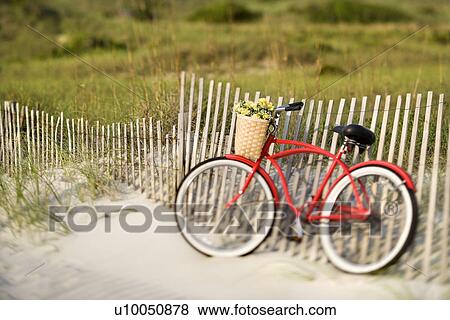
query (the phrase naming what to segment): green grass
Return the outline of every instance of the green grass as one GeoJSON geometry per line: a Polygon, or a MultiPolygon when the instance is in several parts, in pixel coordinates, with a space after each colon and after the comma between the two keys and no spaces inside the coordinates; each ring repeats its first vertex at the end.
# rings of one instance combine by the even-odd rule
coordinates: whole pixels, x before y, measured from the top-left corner
{"type": "Polygon", "coordinates": [[[439,1],[425,5],[419,0],[400,0],[393,4],[386,0],[340,3],[347,18],[320,23],[312,21],[307,11],[312,5],[322,10],[337,4],[328,0],[299,2],[294,0],[208,1],[203,0],[158,2],[153,7],[147,0],[134,0],[125,4],[119,1],[82,1],[76,5],[67,0],[54,1],[38,0],[31,7],[22,1],[10,1],[0,5],[0,44],[0,99],[13,100],[53,112],[64,111],[67,116],[83,117],[104,122],[128,120],[142,116],[152,116],[167,123],[166,129],[175,121],[178,98],[178,74],[182,69],[210,79],[229,81],[247,91],[261,90],[265,95],[284,95],[297,97],[334,98],[381,94],[398,94],[432,91],[449,93],[448,69],[449,57],[448,43],[450,10],[447,2],[439,1]],[[25,22],[31,24],[93,65],[106,72],[123,85],[119,85],[23,26],[25,22]],[[428,28],[375,59],[361,70],[323,91],[327,86],[410,34],[424,23],[431,24],[428,28]],[[377,12],[386,11],[386,6],[409,17],[408,22],[401,19],[372,19],[368,25],[360,15],[376,6],[377,12]],[[229,16],[231,8],[242,13],[247,20],[229,16]],[[209,21],[210,11],[219,17],[209,21]]]}

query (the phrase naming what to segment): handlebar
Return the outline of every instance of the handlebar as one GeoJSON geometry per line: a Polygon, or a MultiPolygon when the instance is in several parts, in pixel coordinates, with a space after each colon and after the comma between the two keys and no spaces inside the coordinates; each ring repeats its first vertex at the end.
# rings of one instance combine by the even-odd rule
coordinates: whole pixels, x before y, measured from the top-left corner
{"type": "Polygon", "coordinates": [[[297,111],[301,109],[304,105],[305,104],[301,101],[297,102],[295,102],[277,107],[276,110],[276,112],[287,111],[297,111]]]}

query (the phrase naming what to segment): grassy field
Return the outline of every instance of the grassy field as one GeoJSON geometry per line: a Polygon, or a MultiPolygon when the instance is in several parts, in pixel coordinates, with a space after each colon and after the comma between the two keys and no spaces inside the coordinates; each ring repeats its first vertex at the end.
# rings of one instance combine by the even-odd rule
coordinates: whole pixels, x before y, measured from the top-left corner
{"type": "Polygon", "coordinates": [[[46,110],[57,111],[63,110],[70,116],[83,116],[91,120],[118,121],[148,114],[162,120],[173,120],[174,113],[166,111],[175,108],[177,101],[178,73],[182,70],[191,71],[201,76],[232,82],[247,90],[260,90],[269,95],[294,95],[299,98],[315,95],[319,98],[335,98],[367,95],[433,91],[450,94],[449,78],[450,8],[447,1],[426,2],[414,0],[387,1],[325,0],[316,1],[268,0],[235,1],[221,0],[162,1],[154,0],[113,1],[99,0],[95,1],[43,0],[32,1],[8,0],[0,3],[0,97],[4,100],[14,100],[46,110]],[[88,66],[26,27],[27,23],[132,90],[134,94],[88,66]],[[429,26],[385,54],[380,55],[364,68],[323,91],[328,85],[412,33],[424,25],[429,26]]]}

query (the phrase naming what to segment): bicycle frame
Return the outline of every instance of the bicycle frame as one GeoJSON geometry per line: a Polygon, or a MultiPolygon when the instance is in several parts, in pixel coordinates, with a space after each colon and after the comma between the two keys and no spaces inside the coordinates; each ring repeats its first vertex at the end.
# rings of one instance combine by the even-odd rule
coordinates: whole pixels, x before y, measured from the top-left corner
{"type": "MultiPolygon", "coordinates": [[[[248,187],[253,177],[256,172],[265,173],[264,177],[268,182],[272,190],[276,189],[274,182],[261,166],[262,160],[267,159],[272,164],[280,178],[283,190],[286,196],[286,200],[289,206],[295,213],[297,218],[301,216],[303,208],[297,208],[294,204],[288,189],[286,178],[277,160],[278,159],[297,154],[304,153],[322,155],[333,160],[327,171],[324,179],[318,187],[317,192],[312,199],[311,204],[305,214],[306,219],[310,222],[324,218],[331,220],[354,219],[364,220],[368,218],[370,210],[364,206],[354,180],[351,175],[349,168],[341,159],[344,154],[348,151],[349,145],[344,144],[335,155],[319,147],[299,141],[279,139],[270,133],[262,149],[260,157],[254,162],[241,156],[230,154],[224,157],[235,160],[243,161],[252,166],[252,170],[247,177],[241,190],[230,200],[226,206],[228,207],[238,200],[248,187]],[[340,206],[339,209],[344,214],[331,214],[327,216],[317,215],[312,215],[315,209],[322,210],[329,193],[340,179],[338,179],[333,183],[324,198],[322,197],[325,189],[331,179],[333,173],[338,165],[344,170],[343,176],[349,176],[357,206],[357,207],[340,206]],[[292,149],[281,151],[272,155],[268,154],[271,144],[286,145],[291,145],[297,147],[292,149]]],[[[367,192],[361,184],[364,197],[368,197],[367,192]]],[[[277,196],[275,201],[279,201],[277,196]]]]}

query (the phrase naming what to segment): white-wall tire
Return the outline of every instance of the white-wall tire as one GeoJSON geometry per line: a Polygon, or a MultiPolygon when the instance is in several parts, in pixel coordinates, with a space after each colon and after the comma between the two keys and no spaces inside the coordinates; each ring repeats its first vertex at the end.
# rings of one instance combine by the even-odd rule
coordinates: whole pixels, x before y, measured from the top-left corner
{"type": "MultiPolygon", "coordinates": [[[[384,167],[371,165],[354,170],[351,174],[354,179],[370,175],[379,175],[388,179],[399,188],[400,193],[405,200],[405,224],[400,233],[398,240],[389,253],[378,261],[367,264],[358,264],[347,260],[340,255],[333,244],[333,240],[330,234],[329,219],[325,218],[321,220],[320,233],[321,241],[323,249],[330,262],[339,269],[349,273],[362,274],[375,272],[388,266],[399,258],[413,238],[417,216],[417,206],[414,194],[406,186],[400,177],[394,172],[384,167]]],[[[350,182],[350,177],[344,177],[333,189],[330,193],[326,204],[322,213],[323,216],[328,216],[332,213],[332,209],[337,198],[350,182]]]]}
{"type": "Polygon", "coordinates": [[[178,190],[175,204],[176,212],[176,219],[181,233],[187,242],[198,251],[208,256],[219,257],[234,257],[246,255],[253,251],[263,242],[270,232],[275,218],[275,205],[273,195],[269,185],[261,174],[255,173],[253,178],[261,187],[265,195],[268,207],[267,216],[264,218],[268,226],[263,233],[255,234],[250,241],[239,247],[231,250],[224,250],[223,248],[215,247],[201,241],[187,230],[181,213],[183,209],[183,205],[187,191],[191,184],[201,173],[216,167],[223,167],[230,166],[244,171],[250,173],[252,169],[249,165],[238,161],[224,158],[216,158],[205,161],[196,166],[183,180],[178,190]]]}

